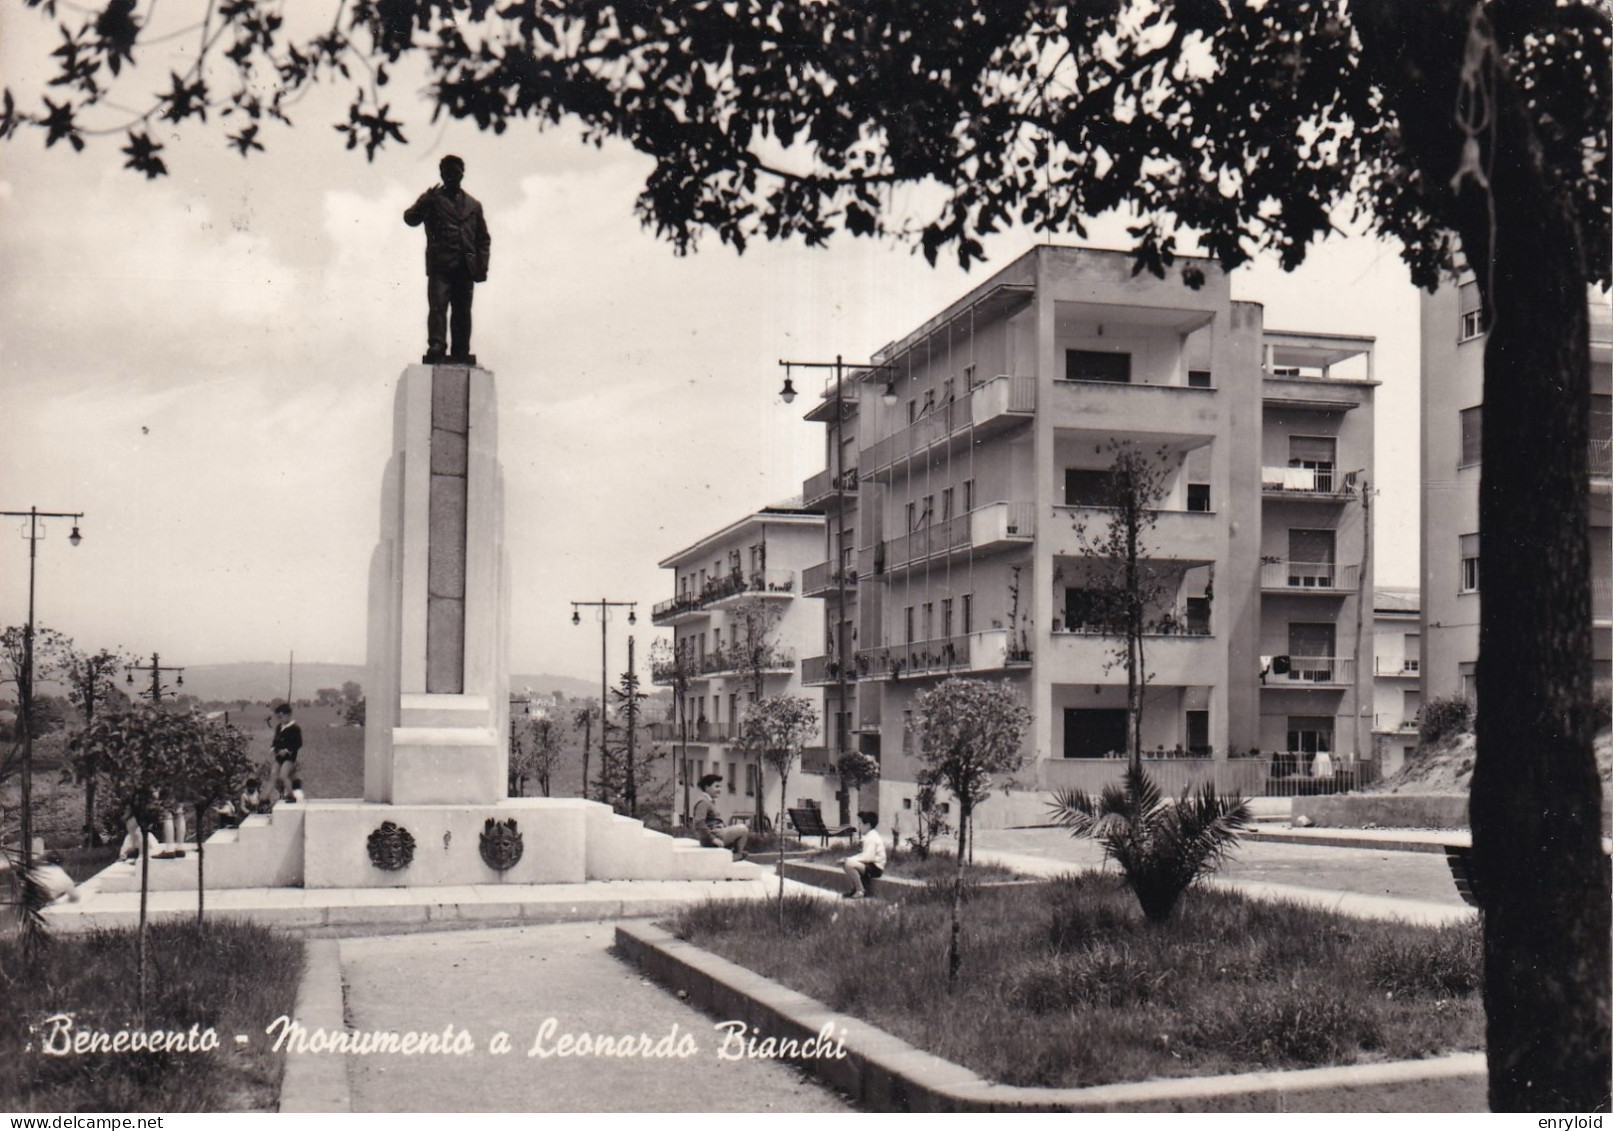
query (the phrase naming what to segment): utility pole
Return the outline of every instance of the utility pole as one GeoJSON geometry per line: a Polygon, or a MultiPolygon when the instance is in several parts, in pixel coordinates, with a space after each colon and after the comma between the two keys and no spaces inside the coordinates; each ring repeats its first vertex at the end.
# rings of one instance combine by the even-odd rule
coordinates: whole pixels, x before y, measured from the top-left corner
{"type": "Polygon", "coordinates": [[[1363,472],[1359,478],[1359,490],[1362,507],[1363,547],[1361,562],[1358,573],[1355,646],[1355,733],[1354,737],[1357,765],[1364,759],[1363,728],[1363,715],[1361,699],[1361,687],[1364,676],[1362,654],[1365,609],[1369,594],[1367,581],[1371,559],[1371,522],[1370,503],[1371,489],[1363,472]]]}
{"type": "Polygon", "coordinates": [[[176,672],[176,686],[183,686],[183,667],[161,666],[159,654],[154,652],[149,665],[128,665],[125,670],[128,674],[128,684],[134,684],[134,671],[151,672],[151,686],[149,692],[152,705],[160,705],[163,690],[160,681],[160,672],[176,672]]]}
{"type": "MultiPolygon", "coordinates": [[[[601,628],[601,682],[600,717],[601,765],[604,766],[607,756],[605,723],[608,699],[607,630],[610,608],[628,607],[628,625],[636,624],[636,601],[614,601],[603,598],[597,601],[571,601],[573,608],[572,624],[577,625],[581,624],[580,607],[597,607],[601,628]]],[[[587,800],[589,777],[589,754],[585,737],[583,764],[582,795],[587,800]]]]}
{"type": "Polygon", "coordinates": [[[32,866],[32,816],[31,783],[33,725],[32,709],[33,703],[34,638],[35,622],[35,583],[38,540],[45,535],[38,519],[45,518],[66,518],[74,521],[68,539],[74,548],[83,541],[77,524],[83,517],[83,512],[41,512],[32,506],[27,512],[0,512],[0,517],[28,518],[29,564],[28,617],[24,632],[24,653],[19,691],[21,711],[20,719],[23,730],[23,754],[21,770],[21,873],[26,878],[32,866]]]}
{"type": "Polygon", "coordinates": [[[634,764],[635,756],[635,734],[637,727],[637,685],[634,654],[635,638],[631,633],[628,638],[628,658],[627,677],[625,681],[628,698],[624,704],[626,727],[626,755],[625,792],[629,816],[637,817],[636,777],[634,764]]]}

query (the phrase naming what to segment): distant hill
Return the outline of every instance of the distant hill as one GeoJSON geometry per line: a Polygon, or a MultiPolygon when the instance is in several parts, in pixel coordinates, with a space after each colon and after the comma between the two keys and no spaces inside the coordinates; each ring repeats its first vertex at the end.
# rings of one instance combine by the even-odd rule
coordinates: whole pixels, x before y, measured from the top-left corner
{"type": "MultiPolygon", "coordinates": [[[[285,697],[287,689],[288,670],[286,663],[264,662],[186,666],[182,691],[204,700],[232,701],[239,699],[262,701],[285,697]]],[[[320,688],[339,688],[347,680],[365,684],[368,672],[362,664],[296,663],[291,675],[296,699],[313,699],[320,688]]],[[[566,676],[514,674],[510,678],[511,687],[518,692],[529,686],[536,692],[562,691],[568,696],[598,696],[598,683],[566,676]]]]}

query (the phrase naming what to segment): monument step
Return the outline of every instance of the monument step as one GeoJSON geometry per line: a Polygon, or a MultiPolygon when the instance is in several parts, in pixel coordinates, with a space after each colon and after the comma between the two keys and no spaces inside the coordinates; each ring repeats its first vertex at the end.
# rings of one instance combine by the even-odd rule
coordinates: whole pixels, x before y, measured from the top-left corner
{"type": "Polygon", "coordinates": [[[411,693],[400,695],[400,725],[405,728],[486,727],[490,717],[490,705],[486,696],[466,694],[437,694],[411,693]]]}
{"type": "Polygon", "coordinates": [[[408,746],[421,747],[499,747],[498,743],[491,727],[419,726],[400,726],[392,729],[393,748],[408,746]]]}

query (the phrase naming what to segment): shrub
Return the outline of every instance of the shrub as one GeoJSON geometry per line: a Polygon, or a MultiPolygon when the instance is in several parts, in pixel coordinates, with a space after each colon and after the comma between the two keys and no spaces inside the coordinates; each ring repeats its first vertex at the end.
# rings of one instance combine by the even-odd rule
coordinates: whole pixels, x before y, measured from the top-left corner
{"type": "Polygon", "coordinates": [[[1472,701],[1460,695],[1434,698],[1424,704],[1419,713],[1419,728],[1421,742],[1426,745],[1438,742],[1454,734],[1472,730],[1475,712],[1472,701]]]}
{"type": "Polygon", "coordinates": [[[1127,770],[1123,786],[1109,785],[1096,800],[1080,790],[1058,792],[1053,803],[1053,820],[1076,836],[1096,838],[1118,864],[1148,919],[1157,923],[1167,919],[1182,893],[1200,878],[1214,872],[1252,819],[1247,803],[1238,795],[1218,795],[1212,783],[1203,783],[1195,793],[1186,787],[1174,802],[1167,802],[1146,772],[1127,770]]]}

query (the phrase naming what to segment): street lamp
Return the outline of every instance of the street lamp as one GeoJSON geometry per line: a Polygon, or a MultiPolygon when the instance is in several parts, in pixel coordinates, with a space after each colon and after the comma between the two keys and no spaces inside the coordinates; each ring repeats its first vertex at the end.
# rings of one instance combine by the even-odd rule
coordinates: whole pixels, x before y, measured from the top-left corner
{"type": "Polygon", "coordinates": [[[38,521],[42,518],[66,518],[74,520],[68,541],[75,547],[83,541],[78,524],[84,512],[41,512],[32,506],[27,512],[0,512],[0,517],[27,518],[29,523],[25,536],[30,542],[29,562],[28,617],[24,634],[24,653],[19,692],[21,699],[21,720],[24,737],[21,777],[21,874],[26,877],[32,864],[32,820],[31,797],[33,673],[33,647],[35,620],[35,582],[38,540],[46,533],[38,521]]]}
{"type": "Polygon", "coordinates": [[[161,666],[159,654],[154,652],[149,665],[126,665],[127,678],[126,682],[130,685],[134,684],[134,671],[151,672],[151,686],[149,694],[153,705],[160,705],[162,692],[160,672],[176,672],[176,686],[183,686],[183,667],[161,666]]]}
{"type": "MultiPolygon", "coordinates": [[[[608,755],[605,740],[605,718],[608,693],[607,672],[607,638],[606,633],[610,608],[625,607],[629,609],[627,621],[630,626],[636,624],[636,602],[613,601],[606,599],[595,601],[571,601],[573,608],[572,624],[581,625],[580,607],[593,607],[598,609],[601,628],[601,688],[600,711],[600,746],[602,767],[608,755]]],[[[583,756],[583,797],[587,799],[588,771],[588,752],[585,745],[583,756]]]]}
{"type": "MultiPolygon", "coordinates": [[[[793,367],[834,370],[833,455],[833,483],[836,501],[836,530],[830,530],[826,522],[826,545],[837,581],[838,597],[835,630],[837,705],[833,736],[836,765],[846,750],[848,686],[848,675],[851,662],[845,637],[848,565],[844,540],[844,520],[846,477],[843,431],[845,412],[843,385],[846,366],[841,355],[831,362],[778,361],[786,370],[785,382],[779,396],[788,405],[796,396],[789,373],[793,367]]],[[[897,402],[891,364],[871,363],[852,367],[863,371],[885,370],[887,377],[881,399],[887,407],[897,402]]]]}

